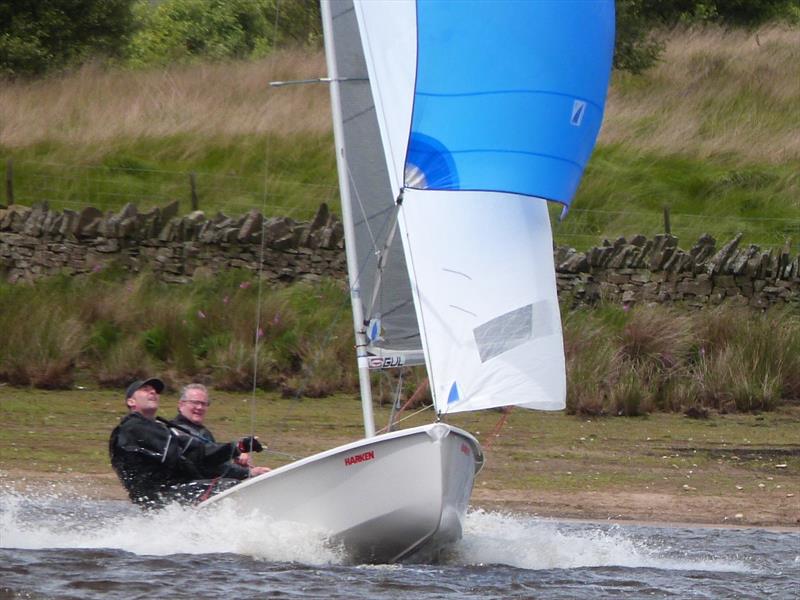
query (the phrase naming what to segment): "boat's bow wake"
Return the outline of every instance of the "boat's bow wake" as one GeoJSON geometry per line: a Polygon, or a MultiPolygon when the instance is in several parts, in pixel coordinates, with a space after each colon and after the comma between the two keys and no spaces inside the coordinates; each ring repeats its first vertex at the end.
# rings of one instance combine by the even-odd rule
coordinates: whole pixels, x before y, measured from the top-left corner
{"type": "Polygon", "coordinates": [[[561,523],[520,515],[513,515],[477,510],[468,514],[463,538],[448,557],[448,561],[466,564],[502,564],[525,569],[565,569],[615,566],[633,568],[650,568],[670,570],[685,570],[747,572],[756,570],[753,565],[738,559],[725,559],[723,553],[697,555],[679,547],[674,536],[679,532],[673,532],[670,537],[648,535],[649,529],[601,525],[561,523]]]}

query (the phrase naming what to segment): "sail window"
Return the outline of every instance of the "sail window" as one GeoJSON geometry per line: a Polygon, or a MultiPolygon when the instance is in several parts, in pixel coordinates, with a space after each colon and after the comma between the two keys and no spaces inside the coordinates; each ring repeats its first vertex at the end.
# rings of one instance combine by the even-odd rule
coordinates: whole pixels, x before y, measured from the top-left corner
{"type": "Polygon", "coordinates": [[[474,336],[482,363],[536,338],[552,334],[552,327],[547,301],[540,301],[508,312],[481,325],[473,330],[474,336]]]}

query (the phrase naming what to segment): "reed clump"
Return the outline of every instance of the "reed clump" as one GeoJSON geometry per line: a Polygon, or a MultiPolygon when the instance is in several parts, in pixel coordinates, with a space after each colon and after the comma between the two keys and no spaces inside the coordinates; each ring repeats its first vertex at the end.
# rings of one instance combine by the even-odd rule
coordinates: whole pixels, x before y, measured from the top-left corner
{"type": "Polygon", "coordinates": [[[175,385],[192,380],[211,382],[220,389],[246,390],[255,385],[266,390],[285,389],[302,394],[304,380],[317,396],[354,388],[350,357],[350,321],[345,292],[334,282],[259,291],[253,276],[237,274],[197,282],[184,287],[165,285],[146,272],[129,281],[110,271],[79,278],[54,278],[34,286],[0,284],[0,328],[5,334],[0,349],[0,380],[11,384],[44,388],[68,388],[77,383],[119,387],[142,375],[158,373],[175,385]]]}
{"type": "MultiPolygon", "coordinates": [[[[147,272],[131,279],[111,270],[77,278],[57,277],[30,285],[0,284],[0,329],[6,333],[0,348],[0,382],[18,386],[65,389],[78,384],[120,388],[133,379],[157,373],[174,386],[199,380],[222,390],[277,390],[288,396],[319,397],[341,392],[353,393],[358,389],[347,291],[339,282],[325,281],[259,290],[253,275],[234,272],[180,286],[164,284],[147,272]]],[[[790,308],[758,312],[730,305],[690,313],[676,307],[603,305],[564,311],[564,339],[568,380],[567,411],[574,414],[635,416],[658,412],[714,411],[725,412],[769,411],[786,404],[800,404],[800,319],[790,308]]],[[[383,387],[382,375],[376,375],[376,402],[391,402],[398,374],[393,372],[383,387]]],[[[423,370],[403,374],[404,397],[410,397],[425,379],[423,370]]]]}
{"type": "Polygon", "coordinates": [[[783,404],[797,404],[800,399],[797,392],[798,346],[800,342],[800,321],[789,308],[756,313],[747,308],[724,306],[715,309],[683,313],[674,308],[661,306],[642,306],[627,310],[623,307],[606,306],[595,310],[582,309],[566,313],[564,330],[568,378],[567,410],[574,414],[635,416],[655,411],[684,412],[698,407],[725,412],[770,411],[783,404]]]}

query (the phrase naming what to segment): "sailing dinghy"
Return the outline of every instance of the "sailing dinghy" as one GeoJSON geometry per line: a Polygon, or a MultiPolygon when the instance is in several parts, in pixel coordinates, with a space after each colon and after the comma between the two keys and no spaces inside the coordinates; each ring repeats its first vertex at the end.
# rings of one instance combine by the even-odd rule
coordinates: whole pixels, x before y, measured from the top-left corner
{"type": "Polygon", "coordinates": [[[600,128],[611,67],[614,33],[613,0],[408,0],[322,0],[322,11],[366,438],[283,466],[232,488],[202,503],[237,502],[241,511],[258,511],[272,519],[300,522],[327,532],[355,561],[386,562],[427,555],[460,537],[474,479],[484,462],[480,444],[471,434],[443,422],[447,414],[512,405],[554,411],[565,407],[565,366],[547,201],[570,205],[600,128]],[[430,425],[375,435],[369,371],[425,363],[437,420],[430,425]]]}

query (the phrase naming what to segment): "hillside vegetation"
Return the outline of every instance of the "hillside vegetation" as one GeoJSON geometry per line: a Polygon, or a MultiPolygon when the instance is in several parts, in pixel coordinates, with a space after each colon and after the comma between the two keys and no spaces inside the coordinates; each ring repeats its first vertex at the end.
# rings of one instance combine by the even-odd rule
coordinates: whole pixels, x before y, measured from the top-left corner
{"type": "MultiPolygon", "coordinates": [[[[281,50],[260,61],[175,66],[156,70],[124,71],[87,65],[72,73],[37,80],[6,82],[0,89],[0,161],[13,169],[14,201],[24,204],[46,201],[52,208],[96,206],[114,211],[129,201],[146,207],[177,199],[189,210],[188,174],[195,173],[202,210],[241,213],[255,207],[267,213],[309,218],[322,200],[336,205],[337,189],[327,89],[319,84],[271,88],[269,81],[314,78],[326,74],[320,53],[281,50]]],[[[671,207],[672,231],[686,246],[705,231],[721,240],[741,230],[747,243],[782,244],[800,230],[800,29],[774,26],[747,33],[711,27],[673,31],[665,40],[664,60],[641,74],[615,72],[600,140],[568,217],[553,225],[558,243],[586,247],[615,236],[661,232],[664,205],[671,207]]],[[[89,385],[116,386],[140,374],[160,372],[173,383],[199,378],[223,389],[245,389],[254,383],[253,339],[259,339],[258,386],[292,395],[316,395],[355,390],[347,293],[337,283],[257,293],[257,286],[243,274],[178,287],[159,284],[146,274],[131,281],[116,272],[93,274],[88,282],[59,279],[30,286],[0,284],[0,332],[0,382],[49,388],[89,385]]],[[[598,310],[564,312],[565,341],[569,371],[569,411],[582,414],[641,414],[656,410],[766,410],[800,401],[800,322],[791,311],[754,317],[728,308],[689,317],[668,309],[602,307],[598,310]]],[[[415,371],[406,382],[409,394],[425,374],[415,371]]]]}
{"type": "MultiPolygon", "coordinates": [[[[318,53],[282,50],[260,61],[179,66],[147,71],[125,71],[86,66],[71,74],[26,82],[10,82],[0,88],[0,160],[12,159],[16,203],[49,202],[51,207],[79,208],[91,203],[111,210],[131,201],[144,206],[180,199],[189,210],[188,173],[195,172],[202,210],[240,213],[252,208],[304,218],[312,215],[320,201],[330,201],[338,196],[327,90],[321,83],[270,89],[269,81],[320,77],[325,74],[324,58],[318,53]]],[[[554,224],[557,241],[585,249],[606,237],[662,231],[664,206],[670,206],[673,233],[688,244],[705,231],[722,240],[742,230],[746,242],[777,246],[798,232],[800,185],[800,110],[800,28],[773,26],[750,32],[709,27],[673,31],[666,39],[662,60],[643,74],[615,72],[600,140],[567,220],[554,224]]]]}

